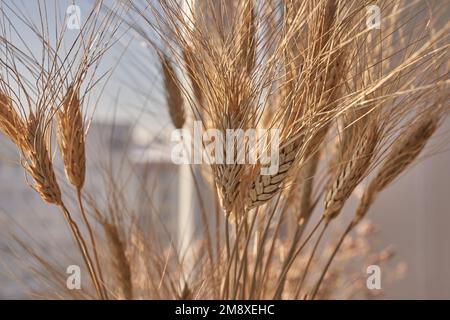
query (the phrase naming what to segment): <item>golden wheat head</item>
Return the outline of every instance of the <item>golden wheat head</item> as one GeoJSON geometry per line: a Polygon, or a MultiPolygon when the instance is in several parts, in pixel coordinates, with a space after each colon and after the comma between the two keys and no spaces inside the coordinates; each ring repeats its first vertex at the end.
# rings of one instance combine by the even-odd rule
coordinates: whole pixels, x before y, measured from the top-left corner
{"type": "Polygon", "coordinates": [[[13,107],[11,98],[4,93],[0,91],[0,131],[2,131],[18,148],[22,148],[24,141],[23,142],[24,125],[22,120],[16,111],[13,107]]]}
{"type": "Polygon", "coordinates": [[[85,148],[85,137],[84,126],[78,94],[75,88],[72,85],[67,92],[63,100],[61,109],[57,113],[58,141],[64,164],[65,173],[70,183],[78,189],[83,187],[85,180],[86,163],[85,148]]]}
{"type": "Polygon", "coordinates": [[[358,222],[364,217],[378,193],[385,188],[410,166],[422,151],[426,144],[438,127],[439,121],[439,116],[434,116],[421,118],[413,125],[407,128],[403,134],[394,142],[386,158],[380,167],[377,175],[371,182],[365,191],[356,212],[355,221],[358,222]]]}
{"type": "Polygon", "coordinates": [[[180,88],[180,84],[176,75],[175,71],[166,55],[162,54],[159,55],[163,73],[166,96],[169,114],[171,119],[174,126],[178,129],[182,128],[185,122],[185,113],[183,105],[183,99],[182,94],[180,88]]]}
{"type": "Polygon", "coordinates": [[[32,186],[39,194],[43,200],[49,203],[57,204],[61,204],[61,192],[54,172],[52,160],[48,150],[49,145],[45,130],[42,127],[41,119],[36,117],[33,113],[31,113],[26,124],[26,147],[23,151],[25,162],[24,167],[34,180],[34,184],[32,186]]]}

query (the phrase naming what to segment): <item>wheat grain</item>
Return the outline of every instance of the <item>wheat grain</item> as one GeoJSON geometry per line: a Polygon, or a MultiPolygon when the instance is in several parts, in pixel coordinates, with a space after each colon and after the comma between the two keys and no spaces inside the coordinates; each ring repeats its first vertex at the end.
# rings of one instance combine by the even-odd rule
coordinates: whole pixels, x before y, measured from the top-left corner
{"type": "MultiPolygon", "coordinates": [[[[297,165],[305,165],[302,160],[306,162],[316,160],[311,155],[316,153],[326,136],[329,126],[329,120],[332,116],[335,105],[334,101],[339,93],[340,81],[343,77],[345,66],[343,62],[343,49],[327,52],[330,61],[327,65],[325,61],[317,64],[317,58],[323,55],[329,40],[333,34],[332,30],[337,18],[336,8],[338,4],[333,0],[325,2],[323,10],[318,12],[321,25],[317,30],[317,41],[314,45],[314,50],[308,53],[312,56],[301,57],[298,61],[285,61],[285,77],[286,82],[281,91],[286,96],[278,100],[285,101],[292,99],[292,110],[288,112],[283,125],[288,127],[289,123],[293,128],[294,136],[301,136],[294,139],[291,134],[286,138],[292,141],[280,150],[279,165],[279,172],[273,176],[257,176],[254,182],[250,185],[250,189],[246,198],[246,209],[249,210],[262,204],[274,197],[280,191],[283,184],[293,171],[297,171],[297,165]],[[299,93],[295,93],[293,82],[293,78],[302,68],[304,72],[296,76],[309,78],[311,83],[315,83],[313,90],[307,90],[303,84],[299,93]],[[307,135],[304,128],[299,128],[303,123],[311,123],[307,135]],[[303,108],[307,103],[311,108],[303,108]]],[[[312,178],[304,181],[306,190],[312,188],[312,178]]],[[[310,192],[305,192],[303,198],[304,205],[311,199],[305,200],[310,196],[310,192]]],[[[317,168],[316,164],[307,165],[312,171],[317,168]]],[[[291,51],[296,51],[295,47],[287,47],[291,51]]],[[[292,56],[289,51],[284,58],[292,56]]]]}

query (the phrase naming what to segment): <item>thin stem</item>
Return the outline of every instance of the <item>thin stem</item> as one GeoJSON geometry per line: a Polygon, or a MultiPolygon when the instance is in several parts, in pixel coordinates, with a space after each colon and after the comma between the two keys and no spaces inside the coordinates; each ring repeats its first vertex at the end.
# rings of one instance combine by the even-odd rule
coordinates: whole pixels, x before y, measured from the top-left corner
{"type": "MultiPolygon", "coordinates": [[[[221,214],[219,201],[217,195],[218,194],[214,192],[215,202],[215,223],[216,245],[216,262],[214,268],[215,270],[220,272],[220,263],[222,260],[222,252],[221,247],[222,249],[221,235],[222,237],[221,230],[221,214]]],[[[220,275],[218,278],[216,274],[215,279],[215,280],[217,284],[215,287],[216,292],[216,296],[219,297],[220,295],[220,275]]],[[[226,219],[225,222],[226,224],[226,219]]]]}
{"type": "MultiPolygon", "coordinates": [[[[294,254],[296,245],[300,238],[300,229],[298,225],[292,239],[292,243],[289,250],[285,260],[284,261],[282,268],[283,271],[287,266],[290,260],[294,254]]],[[[276,294],[274,298],[275,299],[280,299],[281,297],[282,292],[284,288],[285,278],[286,274],[282,273],[283,274],[278,283],[276,294]],[[281,282],[281,287],[280,285],[281,282]]]]}
{"type": "Polygon", "coordinates": [[[79,229],[77,225],[71,217],[69,212],[63,203],[60,203],[59,206],[74,237],[87,267],[98,296],[100,299],[104,299],[95,270],[93,267],[92,261],[88,252],[87,247],[79,229]]]}
{"type": "MultiPolygon", "coordinates": [[[[244,245],[242,258],[240,260],[240,265],[237,278],[236,287],[234,293],[234,298],[237,298],[238,290],[237,291],[237,286],[238,282],[241,277],[242,273],[247,266],[247,254],[248,246],[250,242],[253,228],[254,228],[255,223],[256,219],[256,214],[254,214],[250,227],[248,230],[247,221],[243,222],[245,223],[245,232],[246,238],[245,245],[244,245]]],[[[244,276],[243,287],[243,291],[245,287],[245,278],[244,276]]]]}
{"type": "Polygon", "coordinates": [[[356,224],[352,221],[351,221],[342,235],[332,254],[326,264],[318,281],[311,296],[312,301],[315,297],[326,274],[333,260],[337,253],[345,238],[355,225],[356,224]]]}
{"type": "Polygon", "coordinates": [[[229,288],[230,274],[233,263],[235,259],[234,257],[237,255],[238,245],[238,241],[237,241],[239,238],[243,228],[243,224],[241,223],[239,227],[236,221],[236,235],[234,243],[233,248],[229,257],[227,266],[226,275],[223,283],[224,283],[223,291],[221,296],[225,298],[223,299],[228,299],[229,288]]]}
{"type": "Polygon", "coordinates": [[[102,270],[100,266],[94,233],[88,219],[83,206],[81,193],[81,189],[77,188],[77,197],[80,210],[83,221],[88,231],[89,236],[90,240],[93,250],[96,267],[96,268],[98,272],[100,282],[103,294],[106,299],[108,299],[107,291],[105,285],[105,283],[103,277],[102,270]]]}
{"type": "Polygon", "coordinates": [[[319,236],[315,244],[311,253],[304,271],[300,282],[297,291],[296,289],[295,297],[297,297],[298,296],[300,292],[307,275],[310,266],[316,251],[321,240],[323,236],[328,225],[328,223],[326,223],[319,236]]]}
{"type": "Polygon", "coordinates": [[[236,249],[235,254],[233,257],[234,261],[233,274],[233,282],[232,282],[234,286],[233,288],[234,290],[236,286],[237,288],[237,274],[238,262],[240,246],[241,235],[241,231],[239,230],[245,230],[246,221],[244,221],[244,216],[242,219],[241,226],[239,226],[237,211],[235,214],[235,247],[236,249]]]}
{"type": "MultiPolygon", "coordinates": [[[[225,226],[225,237],[226,249],[226,253],[227,261],[230,261],[231,257],[231,252],[230,254],[231,249],[230,249],[229,224],[228,218],[225,218],[225,222],[224,220],[225,226]]],[[[222,293],[222,297],[225,298],[228,296],[229,289],[229,285],[227,279],[224,284],[223,292],[222,293]]]]}
{"type": "Polygon", "coordinates": [[[283,220],[281,216],[277,224],[273,234],[272,239],[265,264],[263,270],[262,276],[259,278],[262,279],[258,282],[264,285],[262,287],[258,292],[259,296],[258,297],[260,300],[263,297],[267,286],[266,287],[267,282],[266,280],[268,275],[270,272],[270,267],[273,261],[273,255],[275,248],[276,243],[278,239],[278,235],[282,224],[284,220],[283,220]]]}
{"type": "Polygon", "coordinates": [[[281,294],[286,276],[290,268],[298,255],[303,249],[317,230],[321,224],[324,220],[324,218],[322,217],[304,241],[291,257],[288,257],[286,261],[285,265],[279,278],[274,297],[274,299],[277,299],[277,297],[281,297],[281,294]]]}
{"type": "MultiPolygon", "coordinates": [[[[276,208],[280,200],[280,197],[278,197],[276,202],[272,209],[270,214],[264,227],[264,229],[260,240],[257,247],[257,254],[256,259],[254,265],[252,280],[252,284],[250,290],[251,293],[250,298],[253,298],[253,295],[256,288],[257,282],[258,267],[261,263],[262,264],[264,248],[265,242],[268,235],[270,224],[275,214],[276,210],[276,208]]],[[[256,215],[258,212],[259,208],[255,209],[257,210],[256,215]]]]}

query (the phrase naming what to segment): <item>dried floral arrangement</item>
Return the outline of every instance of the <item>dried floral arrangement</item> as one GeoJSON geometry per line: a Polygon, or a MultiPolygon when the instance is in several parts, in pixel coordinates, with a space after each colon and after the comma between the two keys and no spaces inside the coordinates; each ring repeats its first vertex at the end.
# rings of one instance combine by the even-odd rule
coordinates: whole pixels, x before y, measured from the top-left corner
{"type": "MultiPolygon", "coordinates": [[[[71,292],[52,257],[36,257],[48,270],[48,277],[60,297],[117,299],[311,299],[355,296],[361,293],[356,285],[348,294],[336,293],[340,283],[352,275],[347,268],[359,257],[370,256],[370,250],[352,248],[347,239],[365,217],[379,194],[419,159],[425,146],[445,119],[449,110],[448,89],[450,22],[436,28],[433,24],[436,19],[420,1],[381,2],[382,29],[371,29],[366,25],[368,1],[336,0],[306,1],[187,1],[183,6],[175,0],[133,2],[104,8],[102,1],[97,1],[68,53],[60,50],[65,31],[59,30],[56,41],[50,37],[45,14],[41,13],[42,27],[28,26],[42,41],[42,60],[18,48],[7,30],[2,30],[1,45],[2,52],[0,86],[0,129],[16,146],[30,184],[44,201],[59,208],[75,240],[91,280],[91,287],[71,292]],[[261,164],[214,164],[201,166],[201,177],[192,176],[205,182],[212,195],[215,211],[200,210],[202,237],[190,244],[189,252],[181,252],[175,244],[165,245],[157,236],[158,223],[145,229],[133,217],[133,209],[112,173],[106,180],[107,203],[98,203],[94,192],[83,188],[87,178],[85,143],[89,113],[84,112],[85,96],[99,81],[94,75],[101,58],[123,31],[134,30],[157,53],[168,109],[174,128],[189,128],[194,121],[200,121],[205,129],[213,128],[224,132],[229,129],[276,128],[280,130],[279,171],[272,175],[261,175],[261,164]],[[356,210],[341,235],[327,239],[327,231],[341,216],[357,186],[363,190],[356,210]],[[52,140],[56,142],[67,181],[73,188],[63,193],[59,185],[64,176],[55,172],[52,140]],[[73,199],[79,208],[69,210],[65,202],[73,199]]],[[[3,10],[2,19],[7,24],[8,18],[3,10]]]]}

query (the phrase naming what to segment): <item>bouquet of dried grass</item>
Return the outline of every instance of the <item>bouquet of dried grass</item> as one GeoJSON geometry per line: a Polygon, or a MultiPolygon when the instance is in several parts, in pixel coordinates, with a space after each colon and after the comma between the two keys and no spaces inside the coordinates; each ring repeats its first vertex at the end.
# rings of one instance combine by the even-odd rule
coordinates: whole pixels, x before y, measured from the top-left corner
{"type": "MultiPolygon", "coordinates": [[[[34,60],[35,77],[44,83],[45,90],[33,97],[27,93],[13,59],[24,54],[3,40],[4,51],[12,57],[1,64],[14,77],[1,77],[0,128],[21,151],[25,169],[34,180],[33,186],[43,199],[60,207],[76,239],[99,298],[144,298],[289,299],[330,297],[332,263],[350,233],[366,215],[377,195],[414,163],[448,113],[449,71],[448,56],[450,22],[435,29],[434,21],[420,1],[381,2],[381,29],[371,29],[366,22],[368,1],[336,0],[306,1],[187,1],[183,7],[176,0],[129,2],[127,16],[121,18],[158,53],[169,116],[175,128],[189,128],[196,119],[204,128],[217,130],[278,129],[280,133],[279,168],[275,174],[261,175],[261,163],[217,163],[203,166],[201,178],[193,173],[197,195],[202,203],[198,180],[206,181],[214,199],[215,213],[203,209],[204,218],[199,226],[204,230],[202,239],[192,243],[189,253],[181,253],[171,240],[169,246],[157,238],[157,222],[147,230],[135,220],[124,191],[110,172],[105,188],[110,196],[105,205],[88,192],[89,206],[84,209],[82,191],[86,176],[85,124],[80,91],[87,71],[103,55],[95,51],[84,51],[81,60],[71,60],[61,66],[59,54],[43,37],[44,50],[53,64],[48,68],[34,60]],[[90,239],[89,247],[65,205],[52,165],[51,132],[53,120],[57,125],[57,137],[67,179],[77,191],[81,217],[90,239]],[[318,260],[316,256],[328,227],[338,219],[355,190],[365,180],[369,180],[354,216],[341,236],[328,242],[329,255],[318,260]],[[91,226],[86,210],[103,226],[105,237],[99,237],[91,226]],[[109,249],[109,257],[100,257],[96,242],[99,238],[109,249]],[[68,69],[76,71],[70,80],[68,69]]],[[[100,33],[120,15],[111,8],[100,27],[93,22],[97,16],[80,31],[86,39],[100,33]]],[[[65,291],[64,285],[55,276],[54,285],[65,291]]],[[[232,157],[243,150],[232,149],[232,157]]],[[[153,197],[143,185],[143,193],[153,197]]]]}

